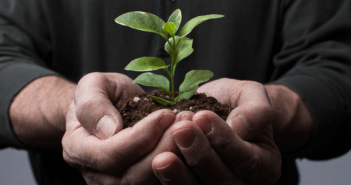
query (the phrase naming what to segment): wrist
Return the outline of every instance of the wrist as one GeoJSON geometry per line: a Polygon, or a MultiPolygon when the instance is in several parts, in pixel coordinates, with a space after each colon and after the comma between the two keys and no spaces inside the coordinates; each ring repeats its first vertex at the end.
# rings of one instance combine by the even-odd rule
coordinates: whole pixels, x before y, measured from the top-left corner
{"type": "Polygon", "coordinates": [[[16,96],[12,102],[9,111],[9,115],[14,132],[20,141],[25,145],[31,148],[61,147],[61,139],[65,131],[65,119],[69,104],[73,99],[76,85],[57,76],[44,76],[33,81],[23,88],[16,96]]]}
{"type": "Polygon", "coordinates": [[[76,84],[73,83],[59,77],[55,76],[52,80],[52,83],[56,85],[55,86],[56,88],[52,90],[50,96],[49,94],[48,100],[51,102],[43,102],[42,106],[42,113],[47,115],[48,118],[54,118],[58,120],[53,119],[50,121],[55,128],[59,131],[63,133],[65,132],[66,128],[66,116],[70,105],[74,99],[74,96],[76,88],[76,84]],[[45,105],[54,106],[52,107],[57,107],[58,112],[52,111],[47,111],[45,105]]]}
{"type": "Polygon", "coordinates": [[[268,93],[274,112],[273,127],[274,135],[274,139],[278,147],[282,153],[287,153],[295,151],[301,148],[307,144],[312,135],[314,126],[312,117],[304,102],[302,100],[299,95],[287,87],[283,85],[275,84],[264,85],[268,93]]]}

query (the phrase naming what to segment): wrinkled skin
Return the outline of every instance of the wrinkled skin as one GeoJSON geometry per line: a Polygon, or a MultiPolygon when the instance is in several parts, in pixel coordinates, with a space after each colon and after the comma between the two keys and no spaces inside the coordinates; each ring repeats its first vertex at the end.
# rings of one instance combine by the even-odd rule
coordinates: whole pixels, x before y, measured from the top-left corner
{"type": "Polygon", "coordinates": [[[164,109],[155,112],[147,116],[133,127],[124,129],[122,119],[115,107],[123,96],[130,93],[143,93],[142,89],[137,85],[132,83],[132,80],[124,75],[113,73],[92,73],[85,76],[79,81],[74,100],[70,105],[66,120],[66,131],[62,141],[63,151],[63,156],[66,162],[72,166],[80,170],[84,178],[88,184],[154,184],[159,182],[154,174],[151,166],[153,158],[158,154],[167,151],[178,153],[178,149],[172,140],[171,134],[164,134],[172,123],[181,119],[191,119],[186,116],[182,118],[183,113],[176,116],[171,110],[164,109]]]}
{"type": "Polygon", "coordinates": [[[62,141],[64,159],[70,165],[80,170],[84,178],[88,184],[197,184],[203,183],[208,184],[273,184],[280,177],[281,162],[280,153],[273,140],[272,125],[272,109],[264,87],[260,83],[223,79],[208,83],[200,87],[198,91],[203,92],[234,108],[226,121],[210,111],[200,111],[195,114],[191,112],[181,112],[176,117],[171,110],[163,109],[149,115],[131,128],[123,129],[122,119],[115,107],[119,106],[121,97],[130,93],[143,93],[142,89],[129,78],[124,75],[115,73],[92,73],[83,77],[78,84],[74,100],[70,105],[66,120],[66,132],[62,141]]]}
{"type": "Polygon", "coordinates": [[[268,96],[263,85],[255,82],[234,80],[230,79],[221,79],[206,84],[200,87],[198,91],[214,97],[222,103],[230,106],[234,108],[228,117],[226,121],[222,119],[214,113],[209,111],[201,111],[196,113],[193,117],[191,121],[180,121],[171,126],[171,133],[174,141],[177,145],[184,159],[183,162],[176,154],[169,152],[165,152],[157,155],[153,161],[153,170],[163,185],[188,184],[211,184],[209,185],[228,184],[242,185],[251,184],[273,184],[279,179],[281,171],[281,157],[278,147],[274,144],[272,127],[273,111],[268,96]]]}

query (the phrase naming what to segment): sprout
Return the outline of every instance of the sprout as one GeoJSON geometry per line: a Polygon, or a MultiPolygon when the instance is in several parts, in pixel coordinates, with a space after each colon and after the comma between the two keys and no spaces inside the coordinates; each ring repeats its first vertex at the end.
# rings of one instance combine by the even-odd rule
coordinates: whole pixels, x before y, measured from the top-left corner
{"type": "Polygon", "coordinates": [[[137,11],[126,13],[116,18],[115,22],[121,25],[148,32],[156,33],[163,37],[166,40],[165,49],[169,54],[172,60],[170,65],[166,65],[162,59],[155,57],[144,57],[138,58],[130,62],[125,68],[125,70],[138,71],[152,71],[162,69],[168,73],[171,80],[171,83],[166,77],[149,72],[144,73],[138,76],[133,82],[146,86],[156,87],[163,90],[168,95],[170,95],[170,101],[155,96],[147,95],[154,100],[163,105],[172,105],[178,101],[191,98],[195,93],[200,83],[207,81],[213,76],[213,72],[206,70],[192,70],[186,74],[185,78],[179,89],[179,93],[177,97],[175,97],[174,78],[176,65],[182,60],[190,55],[195,50],[192,48],[193,40],[185,37],[187,35],[199,24],[210,19],[214,19],[223,17],[223,15],[211,14],[212,15],[199,16],[192,19],[185,24],[180,31],[179,36],[175,36],[181,23],[182,15],[180,9],[176,9],[171,15],[166,24],[162,19],[155,15],[149,13],[137,11]],[[169,34],[171,37],[167,38],[169,34]]]}

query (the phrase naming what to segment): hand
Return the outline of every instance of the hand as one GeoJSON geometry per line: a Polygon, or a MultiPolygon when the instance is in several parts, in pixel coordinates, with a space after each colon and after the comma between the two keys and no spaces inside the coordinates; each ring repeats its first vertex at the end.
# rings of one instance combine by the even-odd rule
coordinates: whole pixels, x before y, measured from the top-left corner
{"type": "Polygon", "coordinates": [[[273,138],[273,131],[271,123],[273,116],[273,110],[270,104],[267,94],[263,85],[255,82],[231,80],[232,79],[221,79],[206,84],[200,87],[198,91],[214,97],[222,103],[231,106],[233,110],[225,121],[213,112],[207,111],[200,111],[194,115],[192,121],[181,121],[174,124],[171,128],[171,133],[173,138],[185,160],[184,163],[176,154],[169,152],[165,152],[158,155],[154,159],[152,164],[155,174],[164,185],[179,184],[200,184],[200,182],[207,184],[273,184],[279,179],[281,171],[281,158],[279,150],[275,144],[273,138]]]}
{"type": "MultiPolygon", "coordinates": [[[[132,83],[132,79],[120,74],[92,73],[83,77],[78,84],[74,101],[70,105],[66,120],[66,132],[62,140],[63,154],[65,161],[72,166],[80,170],[83,176],[88,184],[153,184],[158,181],[151,168],[152,159],[161,152],[170,151],[177,153],[177,148],[173,142],[171,137],[162,137],[167,128],[173,123],[176,118],[173,112],[165,109],[154,112],[139,122],[134,127],[123,129],[122,119],[115,107],[119,105],[120,100],[124,95],[132,93],[143,93],[142,89],[137,85],[132,83]]],[[[177,121],[183,118],[182,114],[178,114],[177,121]]],[[[185,115],[184,119],[192,120],[190,116],[185,115]]]]}

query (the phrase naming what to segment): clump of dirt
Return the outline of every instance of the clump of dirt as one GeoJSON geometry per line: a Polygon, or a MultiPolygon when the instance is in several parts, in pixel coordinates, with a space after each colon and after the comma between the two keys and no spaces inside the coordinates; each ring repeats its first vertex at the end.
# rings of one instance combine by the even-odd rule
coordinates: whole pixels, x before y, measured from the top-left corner
{"type": "MultiPolygon", "coordinates": [[[[197,93],[189,99],[184,99],[172,105],[165,106],[158,103],[152,99],[146,96],[149,95],[156,96],[170,101],[169,97],[163,90],[157,89],[145,93],[137,95],[130,95],[124,98],[121,103],[121,107],[117,109],[121,115],[123,120],[124,128],[133,126],[139,121],[151,113],[157,110],[166,108],[171,110],[176,114],[182,111],[191,111],[195,113],[201,110],[209,110],[214,112],[218,115],[223,119],[226,120],[229,114],[232,109],[229,107],[220,103],[213,97],[208,97],[202,93],[197,93]]],[[[176,96],[177,96],[178,92],[175,92],[176,96]]]]}

